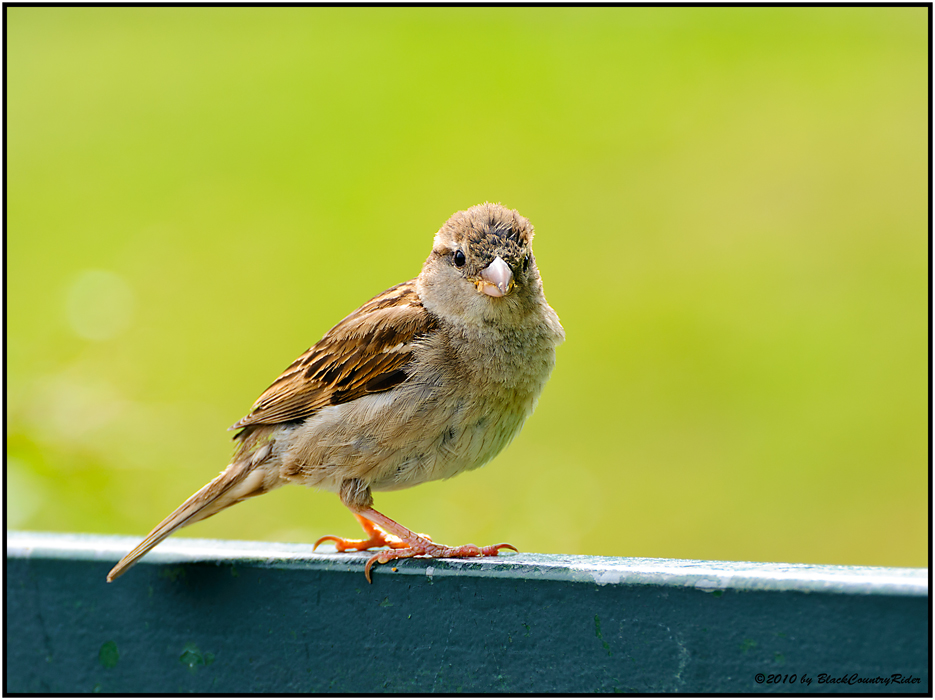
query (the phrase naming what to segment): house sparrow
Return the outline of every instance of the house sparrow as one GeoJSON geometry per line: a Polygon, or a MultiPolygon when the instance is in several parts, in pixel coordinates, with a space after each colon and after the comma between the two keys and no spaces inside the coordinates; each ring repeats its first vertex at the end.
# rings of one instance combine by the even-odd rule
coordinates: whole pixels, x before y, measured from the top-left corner
{"type": "Polygon", "coordinates": [[[362,525],[367,539],[353,541],[329,535],[315,542],[333,541],[339,552],[390,546],[370,557],[364,571],[369,582],[372,564],[416,556],[445,557],[493,556],[511,544],[444,546],[406,528],[373,509],[372,491],[399,490],[480,467],[497,455],[518,433],[533,409],[555,363],[555,348],[564,340],[564,331],[554,310],[547,304],[532,249],[533,227],[526,218],[497,204],[485,203],[454,214],[435,235],[433,248],[418,277],[388,289],[345,318],[287,368],[259,398],[250,413],[232,426],[238,446],[229,466],[170,515],[108,573],[107,582],[113,581],[149,550],[179,528],[204,519],[232,505],[292,482],[336,492],[362,525]]]}

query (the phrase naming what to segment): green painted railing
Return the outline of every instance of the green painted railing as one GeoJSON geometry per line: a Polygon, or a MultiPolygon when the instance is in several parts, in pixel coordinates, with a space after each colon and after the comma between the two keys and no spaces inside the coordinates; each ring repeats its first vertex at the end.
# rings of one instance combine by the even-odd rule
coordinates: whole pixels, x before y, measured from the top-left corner
{"type": "Polygon", "coordinates": [[[806,692],[929,694],[929,579],[928,570],[520,554],[480,560],[408,560],[375,568],[372,586],[363,577],[364,554],[311,553],[311,546],[171,538],[120,579],[106,585],[106,571],[138,541],[132,538],[11,532],[7,536],[6,693],[393,693],[460,692],[480,693],[675,692],[697,693],[806,692]]]}

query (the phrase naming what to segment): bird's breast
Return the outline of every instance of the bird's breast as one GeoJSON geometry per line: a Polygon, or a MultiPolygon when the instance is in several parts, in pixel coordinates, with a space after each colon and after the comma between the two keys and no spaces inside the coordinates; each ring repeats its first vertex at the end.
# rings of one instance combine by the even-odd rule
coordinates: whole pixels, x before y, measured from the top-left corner
{"type": "Polygon", "coordinates": [[[386,391],[367,395],[347,403],[326,407],[296,429],[296,439],[283,461],[286,478],[330,490],[338,490],[343,479],[358,478],[376,491],[401,489],[429,481],[448,478],[490,462],[517,434],[533,409],[554,364],[554,343],[534,335],[487,333],[476,335],[452,332],[436,334],[417,343],[410,363],[405,369],[408,379],[386,391]]]}
{"type": "Polygon", "coordinates": [[[411,451],[400,460],[395,469],[384,474],[371,485],[375,491],[403,488],[427,481],[448,478],[486,464],[513,440],[532,411],[554,365],[554,344],[520,336],[506,337],[500,333],[439,343],[434,347],[429,346],[416,355],[406,391],[410,392],[411,402],[421,407],[415,416],[414,429],[422,436],[417,449],[411,451]]]}

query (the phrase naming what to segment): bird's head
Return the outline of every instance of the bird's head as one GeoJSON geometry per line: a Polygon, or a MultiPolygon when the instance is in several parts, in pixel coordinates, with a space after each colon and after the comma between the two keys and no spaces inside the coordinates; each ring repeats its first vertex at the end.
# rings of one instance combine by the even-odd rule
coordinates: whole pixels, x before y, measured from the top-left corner
{"type": "Polygon", "coordinates": [[[419,279],[419,291],[424,305],[432,312],[451,319],[469,323],[509,322],[514,319],[518,321],[542,296],[541,283],[531,246],[534,233],[531,223],[515,211],[496,204],[485,203],[454,214],[436,234],[432,251],[425,263],[419,279]]]}

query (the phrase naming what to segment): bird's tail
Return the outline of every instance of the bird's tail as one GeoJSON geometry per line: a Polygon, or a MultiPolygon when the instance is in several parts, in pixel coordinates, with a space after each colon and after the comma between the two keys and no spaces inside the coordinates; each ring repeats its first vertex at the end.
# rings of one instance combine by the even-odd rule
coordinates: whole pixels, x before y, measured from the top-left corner
{"type": "Polygon", "coordinates": [[[211,516],[218,512],[243,500],[266,492],[279,485],[266,468],[254,466],[260,460],[252,459],[234,461],[213,480],[189,498],[170,515],[152,530],[148,536],[113,568],[107,576],[107,582],[111,582],[122,574],[151,549],[178,529],[211,516]]]}

